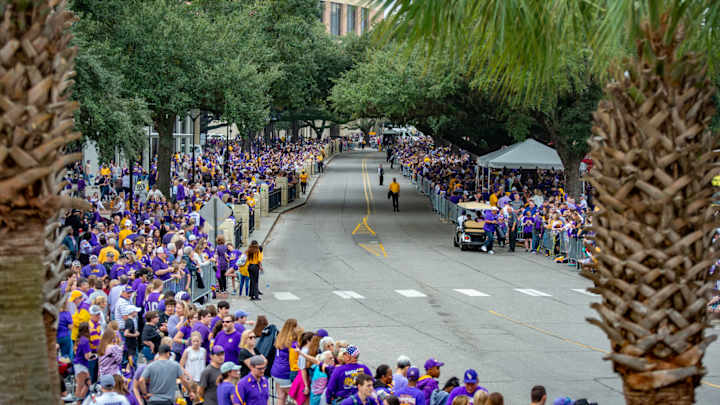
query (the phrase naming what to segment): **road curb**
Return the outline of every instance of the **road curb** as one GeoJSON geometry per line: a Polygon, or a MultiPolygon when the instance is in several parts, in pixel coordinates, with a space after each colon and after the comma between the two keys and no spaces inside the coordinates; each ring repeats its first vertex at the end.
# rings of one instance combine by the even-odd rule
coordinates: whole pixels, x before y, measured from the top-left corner
{"type": "MultiPolygon", "coordinates": [[[[276,224],[282,215],[286,213],[294,210],[305,205],[310,198],[314,189],[320,180],[323,176],[321,175],[316,178],[306,196],[304,201],[298,204],[291,207],[286,207],[274,212],[278,214],[274,219],[272,224],[261,244],[263,247],[272,233],[276,224]]],[[[326,167],[328,167],[334,158],[342,153],[335,154],[328,158],[326,162],[326,167]]]]}

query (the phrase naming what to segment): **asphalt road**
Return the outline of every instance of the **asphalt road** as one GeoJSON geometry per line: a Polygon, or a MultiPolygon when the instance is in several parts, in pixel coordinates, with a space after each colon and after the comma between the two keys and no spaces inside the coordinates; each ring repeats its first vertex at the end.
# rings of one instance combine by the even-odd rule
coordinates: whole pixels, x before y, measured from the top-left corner
{"type": "MultiPolygon", "coordinates": [[[[624,404],[621,382],[602,358],[609,345],[603,333],[584,319],[594,315],[588,304],[599,299],[584,292],[590,283],[578,275],[574,268],[519,250],[514,255],[499,247],[494,256],[472,251],[462,252],[450,243],[454,226],[443,222],[431,210],[430,203],[399,172],[386,165],[385,186],[378,186],[377,165],[384,162],[384,154],[376,152],[351,152],[334,158],[306,205],[283,215],[267,240],[261,287],[264,299],[256,303],[236,298],[232,300],[233,310],[244,309],[254,315],[265,314],[280,327],[284,320],[294,316],[305,329],[326,328],[334,338],[345,340],[360,347],[360,360],[372,369],[383,363],[393,365],[399,354],[408,355],[420,370],[428,357],[435,357],[446,364],[441,370],[441,385],[451,376],[460,376],[467,367],[477,369],[482,387],[503,393],[507,404],[528,404],[530,388],[537,383],[545,386],[550,400],[560,396],[591,399],[603,404],[624,404]],[[393,213],[386,187],[395,176],[401,184],[399,213],[393,213]]],[[[709,372],[698,392],[697,404],[720,404],[720,345],[713,344],[704,359],[709,372]]]]}

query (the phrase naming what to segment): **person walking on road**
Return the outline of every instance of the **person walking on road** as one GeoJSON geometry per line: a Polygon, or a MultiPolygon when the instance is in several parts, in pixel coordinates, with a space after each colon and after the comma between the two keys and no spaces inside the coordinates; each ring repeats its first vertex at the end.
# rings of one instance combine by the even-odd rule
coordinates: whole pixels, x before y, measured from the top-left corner
{"type": "Polygon", "coordinates": [[[395,179],[394,177],[392,182],[389,186],[389,193],[388,197],[392,197],[393,211],[395,212],[399,212],[399,205],[398,200],[400,188],[399,183],[397,183],[396,177],[395,179]]]}
{"type": "Polygon", "coordinates": [[[300,175],[301,193],[303,194],[307,193],[306,192],[308,177],[307,173],[304,171],[302,171],[302,172],[300,175]]]}
{"type": "Polygon", "coordinates": [[[378,172],[379,184],[381,187],[383,184],[384,174],[384,170],[382,166],[382,164],[380,164],[378,168],[378,172]]]}

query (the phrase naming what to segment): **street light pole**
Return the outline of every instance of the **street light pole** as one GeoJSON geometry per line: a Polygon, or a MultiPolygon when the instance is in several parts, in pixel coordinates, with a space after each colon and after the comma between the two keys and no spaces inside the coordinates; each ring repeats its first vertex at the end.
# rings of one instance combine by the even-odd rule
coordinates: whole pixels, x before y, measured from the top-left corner
{"type": "Polygon", "coordinates": [[[229,157],[229,137],[230,127],[230,123],[228,120],[227,126],[226,139],[225,152],[224,169],[223,171],[227,178],[227,168],[229,157]]]}
{"type": "Polygon", "coordinates": [[[195,174],[196,159],[195,154],[195,148],[196,126],[196,121],[200,116],[200,109],[192,109],[191,112],[191,118],[193,121],[193,126],[192,149],[192,160],[191,164],[192,164],[191,170],[192,174],[192,179],[191,184],[194,184],[196,179],[195,174]]]}

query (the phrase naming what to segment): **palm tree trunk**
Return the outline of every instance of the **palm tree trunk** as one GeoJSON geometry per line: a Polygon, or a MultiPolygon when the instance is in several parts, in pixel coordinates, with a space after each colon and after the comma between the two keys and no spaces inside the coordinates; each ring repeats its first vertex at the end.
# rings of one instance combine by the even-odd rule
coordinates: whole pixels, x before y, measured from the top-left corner
{"type": "Polygon", "coordinates": [[[659,388],[652,391],[639,391],[631,389],[627,384],[623,384],[623,390],[627,405],[652,405],[661,404],[684,405],[691,405],[695,403],[694,398],[694,390],[695,384],[689,381],[684,381],[668,386],[659,388]]]}
{"type": "Polygon", "coordinates": [[[45,255],[44,236],[44,224],[40,219],[25,223],[21,230],[10,232],[4,232],[0,241],[0,354],[0,367],[3,371],[0,375],[0,404],[53,404],[59,389],[59,383],[56,358],[50,359],[50,353],[55,353],[55,337],[47,336],[42,314],[44,299],[43,289],[44,271],[43,259],[45,255]]]}

